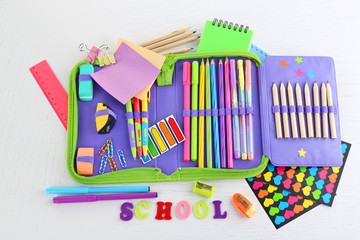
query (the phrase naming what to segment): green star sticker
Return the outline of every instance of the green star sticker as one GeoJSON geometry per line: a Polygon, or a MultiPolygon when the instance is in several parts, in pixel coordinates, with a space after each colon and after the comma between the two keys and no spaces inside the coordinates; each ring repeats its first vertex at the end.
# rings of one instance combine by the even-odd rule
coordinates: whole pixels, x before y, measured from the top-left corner
{"type": "Polygon", "coordinates": [[[302,62],[303,62],[302,59],[302,58],[297,57],[295,60],[298,64],[302,62]]]}

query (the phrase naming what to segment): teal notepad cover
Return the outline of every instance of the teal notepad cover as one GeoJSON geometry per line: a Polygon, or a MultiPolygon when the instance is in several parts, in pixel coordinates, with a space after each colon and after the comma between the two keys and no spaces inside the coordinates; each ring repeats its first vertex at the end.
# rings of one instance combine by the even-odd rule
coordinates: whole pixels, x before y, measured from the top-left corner
{"type": "Polygon", "coordinates": [[[250,45],[253,33],[253,31],[249,29],[242,28],[226,21],[224,23],[220,20],[219,22],[215,21],[207,21],[203,32],[201,38],[199,46],[197,52],[219,51],[230,50],[249,50],[250,45]]]}

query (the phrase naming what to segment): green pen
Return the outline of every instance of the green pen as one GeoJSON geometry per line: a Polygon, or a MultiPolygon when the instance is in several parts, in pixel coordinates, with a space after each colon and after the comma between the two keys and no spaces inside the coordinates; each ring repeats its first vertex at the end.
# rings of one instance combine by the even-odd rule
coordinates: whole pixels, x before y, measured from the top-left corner
{"type": "Polygon", "coordinates": [[[136,148],[135,137],[134,122],[132,106],[131,100],[126,103],[126,107],[128,127],[128,131],[130,143],[130,145],[132,153],[134,159],[136,159],[136,148]]]}
{"type": "Polygon", "coordinates": [[[208,168],[212,168],[212,126],[211,107],[212,109],[211,102],[211,85],[210,80],[211,82],[210,71],[210,66],[209,61],[207,58],[206,65],[206,94],[205,92],[206,98],[206,144],[207,158],[206,156],[207,162],[207,166],[208,168]]]}
{"type": "MultiPolygon", "coordinates": [[[[192,92],[191,109],[194,110],[198,110],[198,94],[199,74],[199,65],[198,61],[193,61],[192,64],[192,79],[191,77],[192,92]]],[[[196,162],[197,158],[197,151],[198,145],[197,147],[198,139],[197,141],[198,131],[198,119],[196,115],[191,117],[191,160],[196,162]]]]}

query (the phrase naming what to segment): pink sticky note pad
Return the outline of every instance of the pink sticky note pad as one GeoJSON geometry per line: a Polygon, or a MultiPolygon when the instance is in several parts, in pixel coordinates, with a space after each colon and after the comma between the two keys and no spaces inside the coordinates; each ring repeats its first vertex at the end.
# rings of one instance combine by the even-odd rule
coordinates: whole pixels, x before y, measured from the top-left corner
{"type": "Polygon", "coordinates": [[[115,98],[122,103],[125,104],[138,93],[148,85],[153,82],[160,72],[160,70],[126,44],[126,43],[122,43],[117,50],[114,55],[116,63],[105,67],[101,70],[91,75],[96,82],[105,90],[115,98]]]}

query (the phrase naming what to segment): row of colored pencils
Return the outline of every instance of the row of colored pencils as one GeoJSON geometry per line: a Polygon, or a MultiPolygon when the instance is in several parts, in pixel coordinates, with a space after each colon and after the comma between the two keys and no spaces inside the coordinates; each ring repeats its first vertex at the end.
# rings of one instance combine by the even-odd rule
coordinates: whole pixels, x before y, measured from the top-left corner
{"type": "Polygon", "coordinates": [[[200,69],[198,61],[188,62],[183,62],[184,105],[185,111],[190,111],[190,101],[192,111],[198,111],[199,118],[197,114],[191,113],[191,128],[189,114],[184,116],[184,130],[186,138],[184,148],[184,161],[194,161],[198,160],[198,168],[204,168],[205,149],[206,147],[206,167],[212,168],[214,159],[215,168],[233,168],[233,159],[254,160],[253,127],[253,118],[251,110],[246,114],[231,114],[232,110],[252,108],[251,81],[251,61],[235,60],[226,58],[224,63],[220,58],[217,67],[214,59],[208,60],[201,59],[200,69]],[[190,84],[192,88],[190,99],[190,84]]]}

